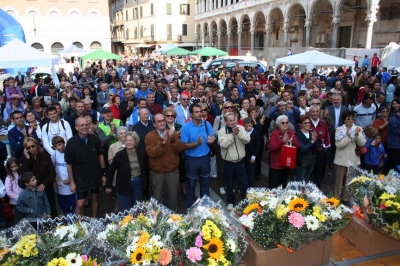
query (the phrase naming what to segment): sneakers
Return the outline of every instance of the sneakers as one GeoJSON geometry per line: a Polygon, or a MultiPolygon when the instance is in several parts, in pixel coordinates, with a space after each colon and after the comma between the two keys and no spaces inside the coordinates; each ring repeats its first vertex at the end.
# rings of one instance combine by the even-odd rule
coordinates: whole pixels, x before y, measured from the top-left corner
{"type": "Polygon", "coordinates": [[[225,189],[226,188],[222,187],[220,189],[220,194],[225,195],[226,193],[225,189]]]}
{"type": "Polygon", "coordinates": [[[227,210],[230,211],[233,209],[233,204],[228,204],[227,206],[227,210]]]}

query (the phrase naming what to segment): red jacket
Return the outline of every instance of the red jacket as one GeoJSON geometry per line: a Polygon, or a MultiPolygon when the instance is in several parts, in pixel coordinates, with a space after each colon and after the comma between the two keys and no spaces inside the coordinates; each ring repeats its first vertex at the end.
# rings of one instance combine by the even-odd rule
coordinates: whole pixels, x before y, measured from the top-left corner
{"type": "MultiPolygon", "coordinates": [[[[284,167],[280,165],[280,159],[281,151],[282,147],[284,144],[282,140],[284,133],[278,128],[271,133],[270,138],[269,144],[271,153],[270,154],[270,167],[273,169],[284,169],[284,167]]],[[[288,139],[294,138],[293,139],[292,145],[300,149],[300,145],[296,137],[296,135],[295,131],[289,130],[287,131],[288,139]]]]}
{"type": "Polygon", "coordinates": [[[316,128],[312,122],[311,123],[311,129],[315,131],[317,134],[317,139],[322,140],[324,141],[322,142],[321,140],[321,144],[317,151],[321,151],[323,147],[322,146],[323,143],[325,146],[329,146],[330,144],[330,139],[329,130],[327,126],[326,122],[320,119],[317,125],[317,127],[316,128]]]}
{"type": "Polygon", "coordinates": [[[371,67],[379,67],[377,66],[381,64],[381,61],[378,56],[374,56],[371,61],[371,67]]]}

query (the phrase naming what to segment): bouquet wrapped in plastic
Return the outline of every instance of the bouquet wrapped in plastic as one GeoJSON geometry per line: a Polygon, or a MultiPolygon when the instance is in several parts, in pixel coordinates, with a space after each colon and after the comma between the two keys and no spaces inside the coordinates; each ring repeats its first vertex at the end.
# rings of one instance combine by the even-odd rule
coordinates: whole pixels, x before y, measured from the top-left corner
{"type": "Polygon", "coordinates": [[[186,228],[179,231],[181,240],[176,244],[180,252],[182,265],[234,265],[240,261],[247,248],[248,244],[242,233],[236,228],[230,225],[227,218],[224,214],[220,205],[212,201],[208,196],[205,196],[193,205],[190,209],[186,218],[187,221],[186,228]]]}
{"type": "Polygon", "coordinates": [[[348,179],[349,179],[348,188],[354,208],[358,216],[366,221],[379,231],[399,240],[400,238],[400,183],[399,174],[392,169],[387,176],[379,175],[378,176],[367,173],[356,166],[351,166],[349,170],[348,179]]]}
{"type": "Polygon", "coordinates": [[[248,188],[246,199],[242,201],[232,210],[231,215],[232,217],[242,224],[242,225],[255,242],[266,250],[271,249],[276,247],[278,242],[278,233],[276,229],[276,225],[277,221],[275,213],[279,197],[283,191],[281,188],[269,190],[264,188],[248,188]]]}
{"type": "Polygon", "coordinates": [[[181,216],[172,214],[171,211],[159,204],[153,198],[148,202],[140,203],[128,211],[122,213],[114,214],[100,220],[103,224],[101,231],[97,234],[97,241],[104,244],[107,248],[112,250],[117,254],[120,259],[119,263],[127,263],[135,265],[175,265],[178,260],[170,238],[170,236],[175,229],[180,227],[175,224],[183,220],[181,216]]]}

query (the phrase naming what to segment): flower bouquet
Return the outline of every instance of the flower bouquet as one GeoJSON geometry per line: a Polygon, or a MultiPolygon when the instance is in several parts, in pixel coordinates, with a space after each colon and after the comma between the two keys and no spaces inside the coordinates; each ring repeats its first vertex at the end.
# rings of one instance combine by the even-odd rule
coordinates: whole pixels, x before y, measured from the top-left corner
{"type": "Polygon", "coordinates": [[[65,257],[67,254],[72,253],[80,254],[82,252],[86,254],[90,251],[92,244],[89,238],[90,234],[89,226],[91,222],[92,218],[83,216],[67,215],[68,216],[57,217],[54,219],[43,219],[38,221],[38,240],[39,248],[44,257],[46,253],[48,259],[50,260],[54,258],[65,257]]]}
{"type": "Polygon", "coordinates": [[[239,222],[240,222],[247,232],[255,242],[266,250],[275,248],[278,242],[278,233],[276,229],[276,221],[277,223],[275,212],[278,201],[278,198],[282,192],[281,188],[270,190],[262,188],[248,188],[246,199],[240,202],[231,212],[231,216],[239,222]]]}
{"type": "Polygon", "coordinates": [[[179,228],[178,222],[183,220],[181,216],[177,215],[172,215],[170,211],[160,205],[152,198],[149,203],[140,203],[130,210],[116,215],[112,215],[102,220],[104,225],[103,230],[97,235],[97,241],[103,242],[106,247],[114,250],[116,254],[120,257],[122,263],[127,263],[135,265],[149,265],[153,264],[164,265],[175,265],[177,261],[172,244],[170,240],[170,235],[174,228],[179,228]]]}
{"type": "Polygon", "coordinates": [[[100,266],[101,264],[102,263],[98,263],[97,259],[94,259],[86,255],[82,255],[75,253],[70,253],[65,256],[56,258],[53,258],[51,261],[47,263],[47,266],[67,266],[71,265],[82,266],[100,266]]]}
{"type": "Polygon", "coordinates": [[[276,208],[277,226],[279,236],[280,244],[294,250],[297,250],[317,240],[324,240],[329,237],[335,232],[347,224],[351,218],[352,210],[339,203],[338,199],[332,197],[328,199],[314,184],[301,182],[290,182],[282,195],[276,208]]]}
{"type": "Polygon", "coordinates": [[[248,244],[243,235],[235,228],[229,224],[227,218],[224,214],[220,205],[212,201],[208,196],[204,196],[203,199],[193,205],[187,216],[186,230],[181,232],[181,240],[177,245],[180,252],[183,265],[235,265],[241,258],[245,252],[248,244]]]}
{"type": "Polygon", "coordinates": [[[360,174],[361,172],[361,176],[356,175],[348,184],[348,188],[353,202],[359,206],[353,206],[357,211],[358,216],[373,226],[377,230],[394,238],[400,239],[400,180],[398,174],[392,169],[387,176],[380,175],[367,177],[365,172],[357,167],[353,166],[353,172],[360,174]]]}

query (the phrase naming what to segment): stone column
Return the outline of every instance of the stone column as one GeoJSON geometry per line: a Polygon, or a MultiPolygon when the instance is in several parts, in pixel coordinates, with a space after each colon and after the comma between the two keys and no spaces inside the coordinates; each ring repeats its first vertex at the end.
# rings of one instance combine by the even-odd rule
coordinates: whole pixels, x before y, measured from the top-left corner
{"type": "Polygon", "coordinates": [[[239,55],[239,51],[241,50],[241,40],[242,28],[238,28],[237,34],[238,36],[238,53],[239,55]]]}
{"type": "Polygon", "coordinates": [[[218,0],[218,4],[217,8],[221,8],[221,4],[222,4],[221,0],[218,0]]]}
{"type": "Polygon", "coordinates": [[[211,47],[212,46],[213,38],[213,33],[211,29],[210,28],[209,35],[209,46],[211,47]]]}
{"type": "Polygon", "coordinates": [[[230,42],[231,32],[229,29],[227,32],[227,51],[229,54],[230,46],[230,42]]]}
{"type": "Polygon", "coordinates": [[[338,16],[334,16],[332,22],[333,27],[332,36],[332,48],[337,48],[338,45],[337,40],[338,42],[338,29],[340,22],[340,17],[338,16]]]}
{"type": "Polygon", "coordinates": [[[208,10],[209,0],[205,0],[205,8],[204,12],[207,12],[208,10]]]}
{"type": "Polygon", "coordinates": [[[306,28],[305,45],[306,47],[310,47],[310,33],[311,29],[312,21],[311,19],[305,19],[305,23],[304,27],[306,28]]]}
{"type": "Polygon", "coordinates": [[[204,48],[205,40],[205,34],[203,31],[201,36],[202,40],[202,48],[204,48]]]}
{"type": "Polygon", "coordinates": [[[255,28],[253,27],[250,28],[251,40],[251,46],[250,50],[252,55],[254,55],[254,36],[255,28]]]}
{"type": "Polygon", "coordinates": [[[210,0],[213,1],[213,8],[214,10],[217,9],[217,1],[219,0],[210,0]]]}
{"type": "Polygon", "coordinates": [[[371,49],[372,44],[373,28],[374,23],[377,21],[376,17],[376,13],[369,16],[368,15],[366,19],[367,23],[367,27],[366,40],[365,48],[367,49],[371,49]]]}
{"type": "Polygon", "coordinates": [[[287,48],[288,46],[288,36],[289,22],[285,21],[283,24],[284,36],[284,47],[287,48]]]}
{"type": "Polygon", "coordinates": [[[265,27],[266,37],[265,44],[266,48],[270,47],[270,33],[271,29],[270,24],[266,24],[265,27]]]}
{"type": "Polygon", "coordinates": [[[218,49],[221,49],[221,32],[219,31],[217,32],[218,40],[218,49]]]}

